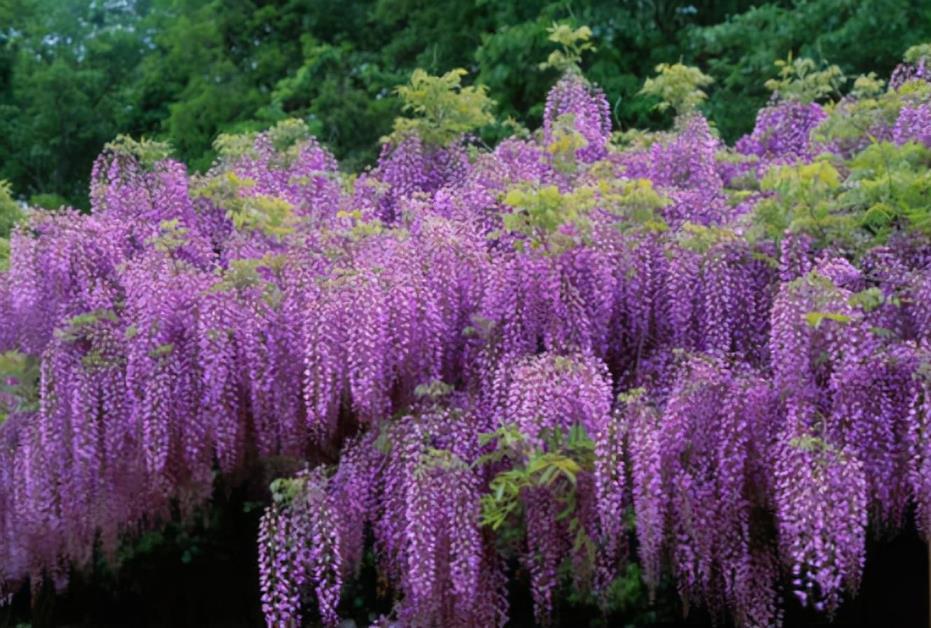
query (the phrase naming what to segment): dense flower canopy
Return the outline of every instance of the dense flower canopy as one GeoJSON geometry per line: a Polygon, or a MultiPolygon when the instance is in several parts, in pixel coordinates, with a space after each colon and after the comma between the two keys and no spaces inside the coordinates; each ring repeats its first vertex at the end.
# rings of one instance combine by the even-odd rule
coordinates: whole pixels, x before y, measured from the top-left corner
{"type": "Polygon", "coordinates": [[[922,63],[899,70],[889,90],[825,105],[779,97],[759,114],[757,128],[733,149],[722,144],[699,112],[684,112],[668,133],[611,135],[610,109],[600,91],[570,70],[552,90],[541,132],[479,148],[466,135],[440,145],[414,132],[389,138],[376,167],[350,178],[300,123],[288,122],[253,137],[223,138],[215,167],[199,176],[147,145],[113,143],[94,165],[91,213],[33,211],[12,235],[9,270],[0,276],[0,350],[4,351],[0,453],[0,595],[46,577],[63,586],[71,569],[86,566],[97,551],[113,556],[123,536],[205,503],[217,472],[231,473],[253,459],[280,456],[303,462],[304,471],[275,481],[258,537],[263,609],[270,626],[297,623],[308,591],[323,622],[337,625],[342,586],[355,577],[367,550],[396,597],[392,617],[405,625],[496,626],[508,618],[507,583],[516,564],[529,575],[537,621],[547,623],[565,586],[602,595],[630,561],[638,562],[648,587],[671,573],[683,598],[749,627],[780,623],[784,582],[801,603],[831,614],[861,580],[868,531],[896,529],[913,510],[920,530],[931,534],[931,309],[931,213],[921,199],[931,184],[931,97],[922,63]],[[857,115],[872,121],[857,138],[842,122],[857,115]]]}

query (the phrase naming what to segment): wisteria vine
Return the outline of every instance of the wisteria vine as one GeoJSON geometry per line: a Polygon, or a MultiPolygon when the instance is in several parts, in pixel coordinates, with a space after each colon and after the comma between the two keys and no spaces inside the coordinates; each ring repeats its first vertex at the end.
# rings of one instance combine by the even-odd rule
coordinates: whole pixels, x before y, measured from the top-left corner
{"type": "MultiPolygon", "coordinates": [[[[66,586],[69,572],[87,566],[97,552],[113,557],[122,539],[208,501],[215,476],[276,455],[297,461],[305,470],[274,482],[258,536],[263,611],[270,626],[297,625],[309,592],[325,625],[338,625],[342,591],[370,553],[394,600],[391,618],[412,626],[502,626],[509,616],[508,581],[520,570],[529,580],[537,622],[550,622],[566,587],[590,592],[599,600],[633,560],[652,590],[670,573],[683,600],[750,627],[781,623],[786,588],[800,604],[831,614],[859,586],[870,530],[896,530],[913,511],[920,531],[931,534],[931,213],[912,197],[931,187],[931,89],[920,49],[896,71],[887,89],[873,79],[836,103],[783,80],[750,135],[728,148],[696,109],[681,110],[670,132],[614,135],[606,97],[571,65],[549,94],[540,133],[516,135],[489,149],[458,126],[426,134],[418,124],[398,125],[374,167],[351,178],[299,122],[286,122],[260,134],[220,138],[215,167],[196,176],[151,143],[115,142],[96,160],[91,185],[92,212],[33,210],[11,236],[10,269],[0,275],[0,408],[0,600],[29,580],[66,586]]],[[[445,104],[478,106],[485,121],[484,92],[459,86],[460,73],[439,78],[445,104]]]]}

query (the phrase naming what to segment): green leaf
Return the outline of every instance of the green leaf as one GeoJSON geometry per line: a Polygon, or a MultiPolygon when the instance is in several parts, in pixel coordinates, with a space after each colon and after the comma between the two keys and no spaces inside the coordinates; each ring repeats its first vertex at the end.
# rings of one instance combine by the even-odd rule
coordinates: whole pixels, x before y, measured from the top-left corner
{"type": "Polygon", "coordinates": [[[849,323],[851,319],[849,316],[838,313],[830,312],[809,312],[805,314],[805,319],[808,325],[815,328],[818,328],[824,320],[829,320],[843,324],[849,323]]]}

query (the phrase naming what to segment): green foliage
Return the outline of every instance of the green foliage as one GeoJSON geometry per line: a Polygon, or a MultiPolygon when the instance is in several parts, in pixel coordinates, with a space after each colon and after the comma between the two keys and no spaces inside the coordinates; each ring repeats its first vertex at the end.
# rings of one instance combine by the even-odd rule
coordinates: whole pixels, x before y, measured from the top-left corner
{"type": "MultiPolygon", "coordinates": [[[[580,519],[577,486],[579,473],[590,473],[594,470],[595,446],[582,426],[576,425],[565,431],[558,429],[544,430],[536,439],[530,439],[513,425],[504,425],[495,432],[480,435],[479,443],[486,447],[493,444],[495,448],[477,460],[473,466],[492,465],[500,469],[499,463],[507,461],[505,468],[494,475],[481,499],[481,523],[495,533],[496,542],[506,554],[523,545],[526,524],[523,504],[527,491],[545,488],[558,507],[557,520],[563,522],[572,540],[574,556],[586,556],[584,569],[590,572],[594,570],[598,551],[594,540],[586,532],[580,519]]],[[[579,567],[578,562],[563,561],[560,571],[566,580],[578,583],[586,578],[567,578],[567,571],[579,567]]],[[[588,589],[570,594],[578,601],[591,595],[588,589]]],[[[620,603],[633,603],[631,597],[621,595],[620,603]]]]}
{"type": "Polygon", "coordinates": [[[16,351],[0,352],[0,409],[0,426],[10,413],[20,411],[33,411],[38,410],[40,370],[39,360],[32,356],[22,354],[16,351]]]}
{"type": "Polygon", "coordinates": [[[55,336],[65,342],[76,342],[92,331],[98,324],[105,321],[113,323],[118,321],[116,313],[108,309],[98,309],[71,317],[55,330],[55,336]]]}
{"type": "Polygon", "coordinates": [[[122,133],[104,146],[104,151],[114,154],[134,158],[144,169],[151,170],[159,162],[171,156],[171,146],[166,142],[142,138],[138,140],[122,133]]]}
{"type": "Polygon", "coordinates": [[[874,142],[844,163],[833,163],[825,158],[806,164],[796,164],[771,168],[761,181],[761,190],[774,193],[757,204],[751,217],[751,227],[748,233],[751,239],[764,238],[779,242],[786,230],[813,236],[818,247],[830,244],[843,247],[855,256],[870,247],[885,243],[894,232],[915,230],[926,234],[931,233],[931,209],[926,202],[931,190],[931,150],[914,142],[898,145],[887,142],[874,142]]]}
{"type": "Polygon", "coordinates": [[[553,123],[552,132],[552,141],[546,146],[546,150],[553,156],[553,166],[559,172],[570,175],[577,171],[577,151],[586,147],[588,143],[582,134],[575,129],[574,122],[574,116],[570,114],[564,114],[557,117],[553,123]]]}
{"type": "Polygon", "coordinates": [[[852,98],[828,107],[829,117],[817,127],[814,133],[814,139],[819,142],[836,144],[845,154],[860,148],[865,144],[874,140],[872,133],[878,128],[888,128],[894,125],[903,106],[931,96],[931,85],[922,81],[910,81],[896,90],[882,91],[882,81],[875,79],[875,75],[860,76],[855,82],[851,94],[852,98]]]}
{"type": "Polygon", "coordinates": [[[837,310],[840,302],[844,300],[841,292],[834,284],[831,279],[814,271],[812,271],[788,284],[789,289],[794,293],[802,293],[811,299],[812,309],[806,312],[803,317],[806,324],[812,328],[817,329],[827,322],[837,325],[846,325],[856,318],[854,314],[837,310]]]}
{"type": "Polygon", "coordinates": [[[284,506],[288,505],[304,492],[307,483],[304,477],[299,476],[297,477],[284,477],[273,480],[270,485],[270,489],[273,502],[284,506]]]}
{"type": "Polygon", "coordinates": [[[416,134],[427,143],[436,146],[447,146],[464,134],[491,123],[495,120],[491,113],[494,103],[487,95],[487,87],[480,85],[462,86],[461,80],[468,73],[463,69],[454,69],[440,76],[432,76],[420,68],[413,72],[408,84],[397,87],[395,91],[403,102],[402,111],[413,114],[413,118],[397,118],[394,123],[394,132],[388,141],[397,141],[410,134],[416,134]]]}
{"type": "Polygon", "coordinates": [[[19,205],[12,195],[12,188],[9,182],[0,179],[0,270],[8,269],[10,248],[8,239],[13,229],[24,217],[23,212],[19,205]]]}
{"type": "Polygon", "coordinates": [[[158,250],[168,253],[175,251],[184,245],[187,241],[187,228],[181,227],[178,219],[162,221],[159,225],[159,235],[154,237],[147,243],[151,244],[158,250]]]}
{"type": "Polygon", "coordinates": [[[854,256],[868,247],[883,243],[896,231],[916,230],[926,234],[931,232],[931,212],[926,201],[931,190],[931,151],[922,145],[912,142],[901,145],[885,142],[874,142],[843,164],[836,165],[824,160],[769,169],[761,184],[763,190],[775,194],[757,204],[752,217],[753,225],[749,236],[770,238],[778,242],[785,230],[812,235],[818,247],[829,243],[845,246],[854,256]]]}
{"type": "MultiPolygon", "coordinates": [[[[211,292],[238,291],[257,289],[266,303],[274,307],[280,305],[282,294],[278,285],[274,282],[267,279],[267,273],[280,277],[285,261],[284,256],[268,253],[259,258],[232,259],[226,268],[217,271],[218,280],[211,288],[211,292]]],[[[229,333],[225,330],[213,330],[216,334],[229,333]]]]}
{"type": "Polygon", "coordinates": [[[878,308],[886,302],[898,305],[898,300],[893,297],[887,298],[881,289],[876,287],[872,287],[853,294],[848,300],[849,304],[866,312],[872,311],[878,308]]]}
{"type": "Polygon", "coordinates": [[[426,384],[420,384],[415,389],[415,395],[420,398],[428,398],[432,400],[437,400],[453,392],[454,387],[440,380],[434,380],[426,384]]]}
{"type": "Polygon", "coordinates": [[[870,72],[867,74],[861,74],[855,79],[850,94],[854,99],[861,100],[868,98],[876,97],[882,94],[885,85],[885,81],[879,78],[875,72],[870,72]]]}
{"type": "Polygon", "coordinates": [[[492,452],[481,457],[475,465],[482,465],[497,462],[503,459],[511,460],[513,464],[508,470],[500,472],[490,481],[489,492],[482,496],[482,524],[496,531],[506,524],[513,524],[514,518],[521,515],[521,496],[523,491],[535,487],[550,487],[563,507],[559,518],[570,518],[570,528],[579,534],[579,543],[584,535],[575,513],[576,501],[575,488],[579,471],[592,471],[594,463],[594,444],[581,425],[574,426],[566,433],[559,430],[550,430],[543,434],[544,447],[535,447],[515,426],[502,426],[496,432],[480,435],[480,443],[484,445],[495,443],[496,447],[492,452]]]}
{"type": "Polygon", "coordinates": [[[655,69],[657,76],[653,78],[648,78],[640,93],[660,99],[656,107],[660,111],[671,109],[680,117],[696,110],[700,104],[707,99],[707,95],[703,88],[707,87],[713,83],[714,79],[696,68],[677,63],[673,64],[661,63],[655,69]]]}
{"type": "Polygon", "coordinates": [[[512,208],[511,212],[503,216],[503,227],[510,232],[520,234],[526,239],[515,242],[519,248],[523,247],[525,240],[533,250],[540,248],[554,255],[575,246],[590,231],[590,221],[587,213],[595,206],[596,199],[592,188],[579,188],[567,194],[562,194],[555,185],[536,187],[521,185],[508,191],[503,198],[504,203],[512,208]]]}
{"type": "Polygon", "coordinates": [[[269,129],[269,137],[273,148],[278,152],[285,153],[292,151],[311,136],[310,130],[304,121],[296,119],[286,119],[279,122],[269,129]]]}
{"type": "Polygon", "coordinates": [[[776,60],[775,65],[779,69],[778,78],[770,79],[765,82],[766,88],[772,91],[782,100],[790,100],[805,103],[819,101],[838,94],[841,87],[847,80],[842,71],[837,65],[831,65],[819,70],[816,61],[806,57],[793,58],[791,52],[785,60],[776,60]]]}
{"type": "MultiPolygon", "coordinates": [[[[769,95],[761,84],[771,74],[772,60],[790,53],[835,61],[851,76],[870,70],[886,75],[909,47],[931,39],[931,7],[920,0],[807,1],[758,3],[747,0],[696,0],[685,10],[679,2],[653,1],[646,11],[637,3],[602,0],[461,3],[457,0],[412,3],[408,0],[278,0],[269,3],[256,0],[153,0],[113,3],[78,0],[10,0],[0,10],[0,172],[26,199],[40,193],[57,194],[76,207],[87,207],[86,180],[91,164],[106,142],[121,133],[169,141],[179,158],[200,171],[213,162],[217,135],[257,132],[287,118],[299,118],[348,168],[356,170],[376,159],[378,138],[389,133],[402,104],[392,90],[419,67],[434,75],[456,67],[468,68],[499,105],[499,114],[531,129],[539,126],[545,95],[558,72],[574,64],[607,93],[619,128],[655,127],[666,120],[653,109],[656,98],[639,93],[643,78],[659,63],[675,59],[707,69],[717,85],[704,106],[728,141],[751,128],[756,111],[769,95]],[[528,72],[553,53],[545,72],[528,72]]],[[[487,125],[479,131],[487,142],[506,134],[504,126],[487,125]]],[[[907,58],[920,58],[922,48],[916,48],[907,58]]]]}
{"type": "MultiPolygon", "coordinates": [[[[287,167],[296,159],[304,142],[312,137],[312,132],[305,121],[292,118],[285,118],[277,122],[266,131],[276,154],[272,161],[273,166],[287,167]]],[[[228,164],[247,157],[252,158],[257,157],[253,146],[258,132],[252,131],[246,131],[235,133],[221,133],[213,143],[214,150],[221,161],[228,164]]]]}
{"type": "MultiPolygon", "coordinates": [[[[368,40],[355,38],[355,34],[377,40],[377,34],[367,34],[363,24],[350,20],[332,27],[346,30],[336,43],[329,41],[332,35],[325,33],[301,33],[298,38],[300,49],[292,69],[275,84],[270,96],[270,102],[262,107],[257,115],[261,119],[275,120],[284,116],[299,117],[306,122],[310,131],[329,146],[349,169],[357,170],[377,157],[376,140],[390,131],[392,121],[400,112],[400,105],[391,90],[409,75],[409,70],[397,63],[387,63],[380,49],[365,50],[360,47],[368,40]],[[346,37],[350,32],[358,45],[351,43],[346,37]]],[[[353,3],[356,12],[364,13],[365,8],[353,3]]]]}
{"type": "Polygon", "coordinates": [[[503,216],[503,226],[506,231],[524,236],[514,243],[519,250],[527,246],[555,255],[572,248],[586,241],[592,229],[592,212],[599,211],[616,217],[615,226],[622,231],[641,230],[659,232],[667,230],[668,226],[659,211],[669,202],[655,190],[651,181],[646,179],[627,180],[614,177],[608,163],[603,169],[596,166],[591,172],[598,178],[592,185],[579,187],[569,193],[562,193],[555,185],[539,186],[520,185],[510,190],[504,195],[503,202],[513,210],[503,216]]]}
{"type": "Polygon", "coordinates": [[[838,64],[845,75],[855,76],[868,71],[875,71],[881,76],[888,76],[908,47],[931,39],[931,5],[921,0],[807,0],[803,2],[769,2],[734,11],[725,19],[690,28],[686,32],[687,48],[717,81],[717,87],[706,109],[726,140],[732,141],[750,128],[757,110],[766,103],[771,93],[763,87],[764,81],[771,77],[773,60],[794,52],[795,57],[809,57],[820,63],[827,59],[838,64]]]}
{"type": "MultiPolygon", "coordinates": [[[[377,219],[364,219],[361,209],[351,211],[341,211],[337,213],[337,216],[344,219],[348,219],[351,223],[351,227],[347,234],[350,240],[357,241],[365,239],[383,233],[383,223],[377,219]]],[[[366,181],[366,184],[378,185],[375,182],[366,181]]]]}
{"type": "Polygon", "coordinates": [[[419,473],[428,473],[434,469],[455,470],[467,470],[469,467],[462,459],[452,452],[446,449],[440,449],[428,447],[420,460],[420,464],[416,472],[419,473]]]}
{"type": "Polygon", "coordinates": [[[851,319],[849,316],[834,312],[809,311],[805,315],[805,322],[811,327],[818,329],[823,322],[827,320],[842,324],[849,323],[851,319]]]}
{"type": "Polygon", "coordinates": [[[240,133],[223,133],[219,134],[213,144],[213,148],[219,160],[223,162],[231,162],[254,155],[254,141],[258,132],[242,132],[240,133]]]}
{"type": "Polygon", "coordinates": [[[810,434],[804,435],[791,439],[790,444],[793,447],[803,451],[821,451],[828,450],[830,446],[824,439],[810,434]]]}
{"type": "Polygon", "coordinates": [[[730,229],[714,226],[707,226],[688,222],[684,224],[680,236],[680,242],[683,247],[691,250],[703,253],[708,251],[721,243],[736,240],[738,236],[730,229]]]}
{"type": "Polygon", "coordinates": [[[931,60],[931,43],[922,43],[908,48],[903,56],[903,61],[912,64],[917,64],[931,60]]]}
{"type": "Polygon", "coordinates": [[[4,238],[0,238],[0,271],[5,271],[9,269],[10,244],[8,239],[4,238]]]}
{"type": "Polygon", "coordinates": [[[283,199],[274,196],[245,193],[256,184],[253,180],[240,177],[230,171],[206,178],[191,194],[197,198],[207,198],[220,205],[227,208],[227,216],[232,220],[234,227],[241,230],[258,231],[270,237],[279,239],[293,232],[294,228],[292,222],[296,220],[291,204],[283,199]]]}
{"type": "Polygon", "coordinates": [[[279,238],[292,232],[294,228],[289,224],[293,217],[292,207],[290,203],[276,196],[258,195],[243,197],[235,208],[231,209],[231,218],[236,228],[254,231],[259,231],[267,235],[279,238]]]}
{"type": "Polygon", "coordinates": [[[762,238],[779,242],[786,231],[809,233],[820,237],[822,241],[835,237],[835,241],[845,240],[853,225],[853,218],[838,212],[834,200],[841,184],[839,171],[830,163],[821,159],[808,164],[796,164],[770,168],[761,182],[761,190],[775,194],[759,202],[752,215],[753,227],[748,235],[753,239],[762,238]]]}
{"type": "Polygon", "coordinates": [[[29,205],[35,207],[51,210],[56,210],[68,205],[68,199],[58,194],[50,193],[42,193],[32,195],[29,200],[29,205]]]}
{"type": "Polygon", "coordinates": [[[580,71],[580,65],[583,53],[587,51],[595,51],[595,46],[591,42],[592,30],[587,26],[583,26],[573,29],[570,25],[553,23],[551,27],[547,29],[549,35],[548,40],[560,45],[561,49],[551,52],[547,60],[539,65],[541,70],[552,69],[562,72],[572,71],[576,72],[580,71]]]}
{"type": "Polygon", "coordinates": [[[640,566],[635,563],[630,563],[624,572],[612,581],[605,595],[606,601],[605,606],[609,609],[627,613],[637,606],[643,606],[647,596],[647,591],[642,578],[640,566]]]}
{"type": "Polygon", "coordinates": [[[668,225],[659,211],[668,204],[668,200],[656,191],[651,180],[642,178],[636,179],[618,179],[609,172],[601,173],[595,166],[592,173],[598,176],[598,181],[592,188],[596,196],[597,206],[617,217],[616,227],[621,231],[640,230],[663,232],[668,230],[668,225]]]}
{"type": "Polygon", "coordinates": [[[8,238],[14,226],[23,219],[24,215],[22,210],[12,194],[12,187],[9,182],[0,179],[0,238],[8,238]]]}
{"type": "MultiPolygon", "coordinates": [[[[109,6],[77,0],[17,0],[9,18],[1,18],[0,51],[0,178],[8,178],[23,197],[42,192],[57,193],[78,204],[86,203],[87,178],[92,162],[105,143],[121,132],[133,132],[127,98],[136,77],[135,68],[144,54],[140,43],[141,33],[131,30],[139,15],[134,3],[109,6]]],[[[138,3],[140,12],[145,3],[138,3]]]]}
{"type": "MultiPolygon", "coordinates": [[[[361,210],[356,209],[352,211],[342,210],[336,213],[337,217],[349,220],[351,226],[347,232],[343,232],[350,240],[355,241],[363,240],[384,233],[384,226],[382,222],[376,218],[364,218],[361,210]]],[[[367,180],[363,184],[381,187],[378,182],[367,180]]]]}
{"type": "Polygon", "coordinates": [[[889,142],[873,143],[851,160],[847,188],[838,199],[842,207],[861,216],[860,225],[870,232],[877,241],[885,240],[891,232],[897,229],[913,229],[931,235],[931,207],[927,204],[931,190],[931,151],[923,145],[911,142],[900,146],[889,142]]]}

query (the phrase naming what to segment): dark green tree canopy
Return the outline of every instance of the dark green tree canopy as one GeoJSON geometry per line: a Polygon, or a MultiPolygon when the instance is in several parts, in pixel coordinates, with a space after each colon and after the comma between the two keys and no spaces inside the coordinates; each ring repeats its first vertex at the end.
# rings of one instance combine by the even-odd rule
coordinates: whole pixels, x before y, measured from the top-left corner
{"type": "MultiPolygon", "coordinates": [[[[618,129],[669,125],[674,114],[656,109],[657,98],[640,92],[643,81],[659,63],[696,65],[713,79],[703,106],[723,136],[731,141],[752,128],[754,113],[770,94],[762,85],[778,73],[772,62],[792,54],[838,65],[848,77],[870,70],[887,74],[907,48],[931,37],[931,7],[921,0],[780,0],[764,3],[746,0],[676,2],[672,0],[528,0],[521,2],[429,0],[1,0],[0,5],[0,179],[9,179],[18,198],[54,206],[63,201],[86,207],[86,183],[93,160],[105,143],[122,133],[169,141],[179,156],[196,169],[205,169],[214,157],[213,144],[218,134],[264,129],[287,117],[298,117],[352,169],[373,162],[379,138],[388,134],[402,104],[393,88],[408,81],[418,66],[437,76],[457,67],[469,72],[464,85],[484,84],[500,119],[512,118],[531,129],[539,126],[545,92],[559,70],[539,67],[559,46],[547,40],[547,30],[556,22],[572,28],[590,24],[592,48],[580,58],[586,76],[606,91],[618,129]]],[[[505,132],[492,126],[482,130],[489,141],[505,132]]]]}

